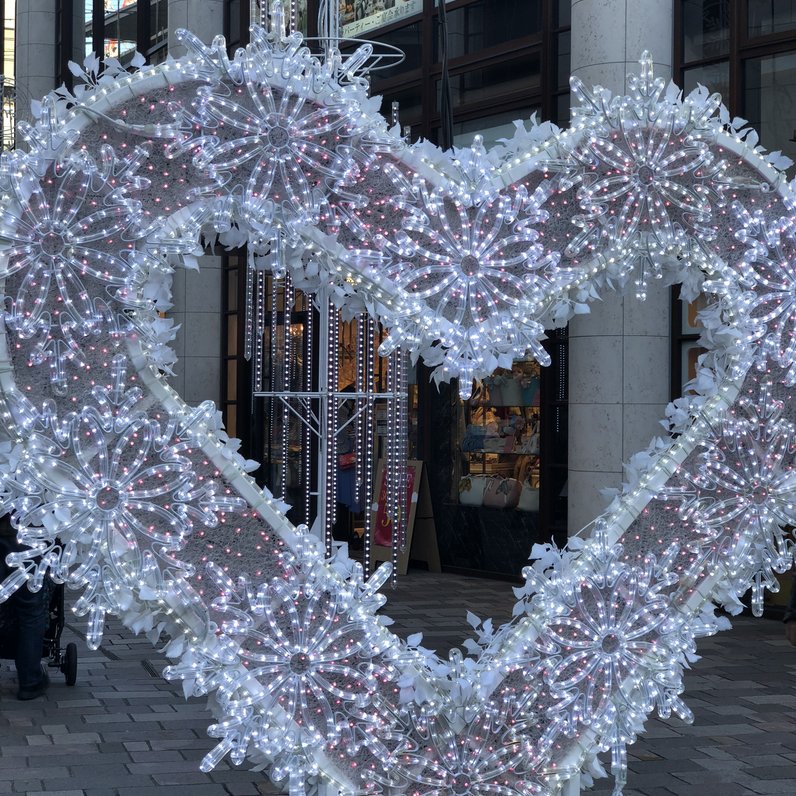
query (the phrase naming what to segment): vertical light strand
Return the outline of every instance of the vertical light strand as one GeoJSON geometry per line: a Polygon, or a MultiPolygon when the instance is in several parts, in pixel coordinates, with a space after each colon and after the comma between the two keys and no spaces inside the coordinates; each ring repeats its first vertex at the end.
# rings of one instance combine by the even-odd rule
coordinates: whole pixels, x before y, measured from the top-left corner
{"type": "MultiPolygon", "coordinates": [[[[307,396],[302,402],[302,438],[302,471],[301,475],[303,490],[303,506],[304,522],[309,525],[311,517],[311,494],[313,433],[311,428],[312,400],[307,396]]],[[[313,386],[314,308],[313,294],[306,294],[306,317],[303,359],[304,373],[303,385],[306,392],[311,393],[313,386]]]]}
{"type": "Polygon", "coordinates": [[[357,395],[355,403],[355,440],[354,449],[356,453],[354,495],[354,503],[361,506],[362,490],[364,467],[364,459],[372,454],[364,445],[364,412],[367,402],[362,396],[365,391],[367,324],[366,315],[359,315],[356,320],[356,365],[355,388],[357,395]]]}
{"type": "Polygon", "coordinates": [[[368,315],[364,321],[364,349],[363,353],[364,365],[364,391],[366,395],[364,426],[363,487],[364,491],[363,500],[365,523],[363,545],[363,569],[367,576],[370,572],[372,561],[372,550],[371,546],[373,529],[374,460],[375,454],[374,400],[373,396],[375,368],[375,360],[377,344],[375,337],[376,331],[375,321],[368,315]]]}
{"type": "Polygon", "coordinates": [[[399,346],[395,351],[396,363],[396,391],[392,399],[395,406],[394,410],[396,414],[396,439],[395,443],[397,463],[397,475],[399,499],[398,546],[402,552],[406,549],[408,516],[410,507],[407,503],[407,454],[408,432],[408,365],[406,352],[399,346]]]}
{"type": "Polygon", "coordinates": [[[283,395],[281,404],[282,408],[282,423],[281,452],[283,465],[281,469],[281,496],[286,496],[290,449],[290,431],[291,414],[288,402],[288,395],[291,391],[292,371],[292,339],[291,318],[293,299],[292,278],[287,274],[284,280],[283,319],[283,352],[282,379],[280,389],[283,395]]]}
{"type": "Polygon", "coordinates": [[[246,361],[250,361],[253,353],[252,349],[253,345],[254,329],[254,282],[255,278],[254,259],[254,255],[252,250],[248,249],[247,254],[246,277],[245,302],[245,317],[244,321],[245,325],[244,357],[246,361]]]}
{"type": "Polygon", "coordinates": [[[327,380],[325,384],[327,421],[327,434],[324,466],[326,475],[325,482],[325,492],[322,496],[325,502],[325,525],[323,529],[327,555],[332,554],[332,532],[336,519],[337,467],[339,411],[338,413],[339,329],[338,311],[332,301],[326,297],[328,322],[327,343],[326,351],[322,351],[320,355],[326,357],[327,380]]]}
{"type": "Polygon", "coordinates": [[[289,19],[289,33],[291,34],[297,32],[298,8],[298,0],[290,0],[289,19]]]}
{"type": "Polygon", "coordinates": [[[265,0],[250,0],[250,24],[265,27],[266,18],[265,20],[266,13],[264,6],[265,0]]]}
{"type": "MultiPolygon", "coordinates": [[[[391,522],[391,542],[392,582],[396,586],[399,560],[399,547],[398,528],[400,524],[401,505],[399,488],[400,482],[398,471],[397,444],[397,417],[394,398],[388,396],[386,401],[388,426],[386,468],[387,466],[386,489],[387,512],[391,522]]],[[[387,388],[388,394],[394,394],[397,388],[396,371],[397,359],[395,350],[389,355],[387,365],[387,388]]]]}
{"type": "MultiPolygon", "coordinates": [[[[266,277],[264,273],[257,270],[254,275],[252,336],[253,340],[253,379],[255,391],[262,391],[263,387],[264,369],[264,334],[266,326],[266,277]]],[[[273,369],[273,362],[268,365],[273,369]]]]}
{"type": "MultiPolygon", "coordinates": [[[[270,374],[270,392],[275,393],[279,388],[280,381],[279,377],[278,358],[279,351],[278,346],[278,281],[274,273],[270,274],[270,328],[269,353],[271,365],[270,374]]],[[[269,433],[268,438],[271,443],[276,439],[277,425],[276,421],[277,407],[282,403],[272,396],[269,400],[269,433]]],[[[283,460],[281,465],[283,471],[287,463],[283,460]]]]}

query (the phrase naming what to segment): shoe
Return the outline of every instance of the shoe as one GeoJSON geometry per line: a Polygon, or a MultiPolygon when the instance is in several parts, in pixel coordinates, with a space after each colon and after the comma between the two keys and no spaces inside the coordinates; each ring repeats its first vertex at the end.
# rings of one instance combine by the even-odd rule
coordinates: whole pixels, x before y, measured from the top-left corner
{"type": "Polygon", "coordinates": [[[42,666],[42,678],[36,685],[28,687],[20,688],[17,695],[17,699],[24,701],[35,699],[45,694],[49,686],[50,682],[49,677],[45,669],[42,666]]]}

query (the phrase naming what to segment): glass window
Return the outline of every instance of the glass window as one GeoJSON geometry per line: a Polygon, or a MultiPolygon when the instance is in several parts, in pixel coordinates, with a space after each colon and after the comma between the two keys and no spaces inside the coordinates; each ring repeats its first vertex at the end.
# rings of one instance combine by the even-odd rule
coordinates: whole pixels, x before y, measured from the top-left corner
{"type": "MultiPolygon", "coordinates": [[[[479,0],[466,6],[447,11],[448,39],[448,58],[454,58],[466,55],[501,44],[506,41],[540,33],[541,29],[541,4],[539,0],[526,0],[508,3],[503,0],[479,0]]],[[[435,61],[440,60],[440,30],[439,19],[435,16],[435,61]]]]}
{"type": "Polygon", "coordinates": [[[167,44],[168,36],[168,0],[150,0],[150,40],[149,45],[150,49],[154,49],[160,46],[167,44]]]}
{"type": "Polygon", "coordinates": [[[105,17],[104,22],[105,31],[104,56],[116,58],[124,63],[131,60],[136,49],[137,39],[137,0],[104,0],[105,17]]]}
{"type": "Polygon", "coordinates": [[[390,122],[392,113],[392,102],[398,102],[399,120],[401,124],[410,124],[415,122],[420,116],[422,108],[421,86],[413,86],[406,88],[384,92],[382,99],[381,112],[390,122]]]}
{"type": "Polygon", "coordinates": [[[730,29],[729,0],[683,0],[683,47],[684,61],[687,62],[720,56],[728,54],[730,29]]]}
{"type": "MultiPolygon", "coordinates": [[[[385,79],[394,75],[420,68],[422,63],[422,40],[420,23],[415,23],[373,38],[375,42],[390,45],[401,50],[405,56],[404,60],[397,65],[379,69],[372,73],[373,80],[385,79]]],[[[378,43],[374,53],[379,54],[378,43]]]]}
{"type": "Polygon", "coordinates": [[[565,31],[557,35],[556,56],[556,70],[557,86],[560,88],[566,88],[569,84],[569,80],[571,69],[571,35],[570,31],[565,31]]]}
{"type": "MultiPolygon", "coordinates": [[[[85,44],[84,53],[84,57],[89,55],[94,51],[93,42],[93,0],[85,0],[84,5],[85,44]]],[[[82,56],[75,59],[76,60],[82,63],[82,56]]]]}
{"type": "Polygon", "coordinates": [[[569,93],[556,96],[556,113],[555,117],[552,121],[560,127],[565,128],[570,125],[570,114],[571,98],[569,93]]]}
{"type": "Polygon", "coordinates": [[[729,63],[725,61],[720,63],[686,69],[683,73],[683,90],[686,95],[696,88],[698,84],[706,86],[711,93],[719,92],[726,101],[729,96],[729,63]]]}
{"type": "Polygon", "coordinates": [[[796,160],[796,144],[792,139],[796,138],[796,52],[781,54],[745,60],[744,65],[744,102],[743,115],[759,133],[761,144],[771,150],[780,150],[791,159],[796,160]]]}
{"type": "Polygon", "coordinates": [[[14,77],[15,27],[15,10],[14,3],[8,0],[4,4],[3,35],[3,74],[7,80],[14,77]]]}
{"type": "Polygon", "coordinates": [[[555,7],[556,27],[569,27],[571,24],[571,4],[572,0],[558,0],[555,7]]]}
{"type": "MultiPolygon", "coordinates": [[[[481,67],[450,76],[451,98],[453,106],[488,100],[496,96],[519,92],[526,92],[533,89],[535,94],[539,89],[541,77],[541,61],[539,51],[486,67],[481,67]]],[[[441,81],[437,81],[437,107],[440,107],[441,89],[441,81]]]]}
{"type": "Polygon", "coordinates": [[[538,113],[539,108],[529,108],[531,109],[515,110],[471,120],[454,122],[453,128],[454,136],[454,147],[466,147],[472,144],[474,135],[478,134],[483,137],[484,146],[488,149],[497,144],[500,139],[510,139],[514,136],[515,130],[514,120],[519,118],[528,119],[534,111],[538,113]]]}
{"type": "Polygon", "coordinates": [[[779,33],[796,29],[796,0],[748,0],[748,33],[750,37],[779,33]]]}

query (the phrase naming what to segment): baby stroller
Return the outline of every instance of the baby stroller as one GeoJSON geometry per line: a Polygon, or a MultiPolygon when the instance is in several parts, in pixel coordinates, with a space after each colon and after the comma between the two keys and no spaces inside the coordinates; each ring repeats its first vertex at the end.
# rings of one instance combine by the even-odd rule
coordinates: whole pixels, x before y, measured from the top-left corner
{"type": "MultiPolygon", "coordinates": [[[[42,657],[47,659],[48,668],[58,668],[64,675],[67,686],[75,686],[77,671],[77,649],[76,644],[69,642],[63,650],[60,645],[61,636],[64,625],[64,594],[65,588],[63,584],[55,584],[47,578],[42,588],[49,590],[49,623],[44,635],[42,657]]],[[[16,651],[16,621],[8,602],[0,604],[0,658],[14,660],[16,651]]],[[[27,588],[24,584],[21,588],[27,588]]]]}

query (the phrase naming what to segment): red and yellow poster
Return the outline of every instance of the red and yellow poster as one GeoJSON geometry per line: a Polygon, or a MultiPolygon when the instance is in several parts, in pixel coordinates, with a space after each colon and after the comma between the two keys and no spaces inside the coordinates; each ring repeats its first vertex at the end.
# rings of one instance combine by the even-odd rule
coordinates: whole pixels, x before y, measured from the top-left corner
{"type": "MultiPolygon", "coordinates": [[[[375,544],[387,547],[392,546],[393,521],[388,512],[387,503],[387,466],[380,468],[380,479],[378,491],[376,519],[373,538],[375,544]]],[[[406,494],[404,504],[402,508],[408,519],[411,506],[412,496],[415,491],[416,468],[414,464],[408,463],[406,469],[406,494]]]]}

